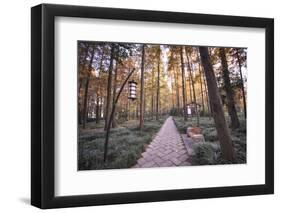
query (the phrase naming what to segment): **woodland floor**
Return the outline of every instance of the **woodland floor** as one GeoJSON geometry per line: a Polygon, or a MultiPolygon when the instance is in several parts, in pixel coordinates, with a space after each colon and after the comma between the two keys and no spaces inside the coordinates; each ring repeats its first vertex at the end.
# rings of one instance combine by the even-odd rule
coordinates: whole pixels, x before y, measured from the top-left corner
{"type": "MultiPolygon", "coordinates": [[[[246,163],[246,121],[242,115],[240,115],[239,118],[240,123],[240,127],[236,129],[230,129],[231,136],[235,154],[234,160],[230,162],[225,160],[221,158],[221,152],[216,129],[213,118],[207,117],[200,117],[200,126],[203,130],[203,134],[205,139],[205,143],[198,143],[193,147],[195,155],[191,156],[191,161],[192,165],[206,165],[229,164],[242,164],[246,163]]],[[[187,127],[196,126],[196,117],[189,118],[188,121],[184,121],[185,118],[178,116],[173,117],[180,134],[186,134],[187,127]]],[[[225,115],[227,120],[228,124],[230,123],[229,119],[227,115],[225,115]]]]}
{"type": "Polygon", "coordinates": [[[102,122],[98,125],[94,122],[90,122],[86,124],[86,129],[79,128],[78,157],[79,158],[78,167],[79,170],[107,169],[129,168],[135,165],[137,161],[141,156],[142,152],[144,152],[147,146],[153,139],[163,124],[167,117],[159,118],[159,121],[153,120],[145,120],[144,127],[142,131],[140,131],[138,126],[139,122],[138,120],[130,120],[118,125],[118,127],[111,130],[110,138],[108,148],[107,163],[104,164],[103,159],[105,137],[105,133],[103,130],[104,123],[102,122]]]}
{"type": "Polygon", "coordinates": [[[112,129],[109,142],[107,163],[103,163],[103,158],[105,135],[103,128],[104,123],[97,124],[90,122],[86,124],[86,129],[80,129],[79,134],[79,148],[78,152],[79,160],[78,166],[80,170],[105,169],[132,168],[130,167],[140,168],[178,166],[199,165],[232,164],[237,164],[246,163],[246,121],[240,116],[240,128],[231,131],[231,136],[235,151],[235,159],[231,162],[224,161],[221,157],[220,147],[215,126],[212,118],[204,117],[200,117],[200,126],[203,130],[203,134],[205,139],[204,143],[198,143],[193,147],[194,155],[189,155],[182,141],[181,134],[186,134],[186,128],[192,126],[196,126],[196,118],[189,118],[188,121],[184,121],[183,117],[178,116],[162,117],[159,121],[153,120],[145,120],[144,130],[140,131],[138,127],[138,120],[133,120],[124,122],[116,128],[112,129]]]}

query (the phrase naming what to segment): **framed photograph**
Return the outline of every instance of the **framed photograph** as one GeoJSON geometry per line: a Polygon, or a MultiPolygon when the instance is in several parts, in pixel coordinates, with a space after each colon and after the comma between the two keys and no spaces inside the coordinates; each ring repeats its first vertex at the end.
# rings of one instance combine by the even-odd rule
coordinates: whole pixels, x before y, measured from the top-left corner
{"type": "Polygon", "coordinates": [[[201,14],[77,6],[43,4],[31,8],[31,66],[32,127],[31,152],[31,204],[40,208],[53,208],[113,204],[251,195],[270,194],[274,191],[274,20],[269,18],[244,17],[201,14]]]}

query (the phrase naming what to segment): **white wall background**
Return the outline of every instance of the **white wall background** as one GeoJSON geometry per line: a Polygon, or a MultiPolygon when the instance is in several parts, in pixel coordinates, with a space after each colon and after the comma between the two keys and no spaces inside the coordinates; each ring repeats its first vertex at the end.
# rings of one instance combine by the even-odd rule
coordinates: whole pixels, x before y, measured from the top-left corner
{"type": "MultiPolygon", "coordinates": [[[[30,189],[30,7],[43,2],[35,0],[23,1],[17,0],[1,1],[0,24],[0,64],[0,92],[1,96],[0,113],[0,163],[1,167],[0,184],[0,212],[39,212],[40,210],[29,205],[30,189]]],[[[275,195],[255,196],[230,198],[206,199],[187,201],[180,201],[103,206],[99,207],[90,207],[50,210],[50,212],[119,212],[148,212],[152,211],[159,212],[169,212],[173,211],[182,212],[226,212],[252,212],[256,211],[265,212],[277,212],[281,207],[280,201],[281,197],[281,150],[279,130],[281,126],[280,117],[281,100],[279,91],[281,87],[277,85],[281,78],[280,72],[281,64],[277,59],[281,56],[280,52],[281,21],[280,7],[277,0],[251,1],[237,0],[233,1],[219,0],[208,1],[196,0],[191,1],[183,0],[163,0],[155,1],[149,0],[135,1],[125,0],[121,1],[107,0],[60,0],[54,1],[45,0],[44,3],[70,4],[95,6],[116,7],[157,10],[165,10],[186,12],[267,17],[275,18],[275,92],[275,133],[275,181],[275,195]]]]}

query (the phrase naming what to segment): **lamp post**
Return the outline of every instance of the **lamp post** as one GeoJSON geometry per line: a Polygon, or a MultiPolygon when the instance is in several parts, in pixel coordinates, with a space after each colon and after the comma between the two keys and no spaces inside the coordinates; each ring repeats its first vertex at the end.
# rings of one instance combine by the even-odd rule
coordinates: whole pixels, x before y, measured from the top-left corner
{"type": "MultiPolygon", "coordinates": [[[[135,70],[135,68],[133,68],[129,73],[123,83],[115,99],[114,101],[113,99],[113,105],[111,113],[109,118],[109,122],[107,127],[106,130],[106,135],[104,149],[104,162],[106,162],[107,154],[108,144],[110,132],[111,125],[112,123],[113,117],[117,103],[125,85],[135,70]]],[[[132,80],[130,85],[131,85],[132,91],[131,89],[129,90],[133,92],[131,93],[130,91],[130,96],[135,99],[136,99],[136,85],[137,83],[132,80]]]]}

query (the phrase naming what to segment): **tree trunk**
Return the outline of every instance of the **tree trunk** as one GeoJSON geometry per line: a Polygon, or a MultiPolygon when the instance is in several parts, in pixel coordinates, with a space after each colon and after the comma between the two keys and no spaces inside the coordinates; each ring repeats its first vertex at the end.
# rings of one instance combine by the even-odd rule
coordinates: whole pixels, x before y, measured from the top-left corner
{"type": "MultiPolygon", "coordinates": [[[[130,119],[130,102],[128,98],[127,98],[126,111],[127,112],[126,119],[128,122],[130,119]]],[[[127,97],[130,97],[129,96],[129,85],[127,88],[127,97]]]]}
{"type": "MultiPolygon", "coordinates": [[[[204,73],[203,80],[204,84],[205,94],[207,101],[207,105],[209,117],[210,120],[212,115],[213,117],[212,113],[212,110],[209,98],[207,85],[206,84],[206,76],[204,73]]],[[[210,56],[211,58],[211,55],[210,56]]]]}
{"type": "Polygon", "coordinates": [[[221,63],[223,71],[223,76],[225,87],[226,94],[227,100],[227,106],[229,115],[231,119],[231,127],[234,128],[234,129],[239,127],[240,125],[237,114],[235,106],[235,104],[233,96],[233,91],[231,85],[229,76],[229,72],[227,63],[226,59],[225,50],[224,48],[219,48],[219,54],[221,59],[221,63]]]}
{"type": "Polygon", "coordinates": [[[151,118],[154,119],[154,96],[152,93],[151,98],[151,118]]]}
{"type": "Polygon", "coordinates": [[[239,54],[238,49],[236,49],[236,56],[238,61],[239,67],[240,78],[241,82],[241,86],[243,98],[244,116],[246,120],[247,117],[247,113],[246,100],[244,87],[244,83],[241,66],[241,62],[239,54]]]}
{"type": "Polygon", "coordinates": [[[86,115],[86,123],[89,117],[89,114],[92,115],[92,109],[90,108],[92,108],[90,103],[91,101],[91,95],[89,94],[89,90],[88,92],[88,96],[87,105],[86,110],[87,108],[86,115]],[[89,112],[90,110],[90,114],[89,112]]]}
{"type": "Polygon", "coordinates": [[[181,61],[182,77],[182,90],[183,106],[184,120],[187,121],[187,112],[186,99],[186,95],[185,80],[185,71],[184,66],[183,53],[183,49],[181,46],[180,51],[181,51],[180,53],[181,61]]]}
{"type": "Polygon", "coordinates": [[[176,70],[174,69],[175,82],[176,90],[176,97],[177,109],[181,108],[180,107],[179,94],[179,87],[178,78],[178,74],[176,70]]]}
{"type": "Polygon", "coordinates": [[[192,89],[191,76],[189,75],[188,81],[189,85],[189,89],[190,103],[194,102],[193,101],[192,94],[192,89]]]}
{"type": "Polygon", "coordinates": [[[92,65],[94,57],[94,48],[95,48],[93,45],[92,53],[89,66],[88,66],[86,82],[85,86],[84,99],[83,116],[83,127],[85,130],[85,126],[87,121],[87,107],[88,93],[89,81],[90,81],[92,65]]]}
{"type": "Polygon", "coordinates": [[[217,131],[223,158],[227,160],[233,160],[233,157],[234,153],[231,139],[230,134],[224,115],[223,108],[221,102],[221,100],[216,82],[216,79],[214,73],[213,68],[211,64],[210,59],[208,52],[208,49],[205,47],[199,47],[200,55],[202,64],[205,72],[208,88],[208,92],[210,103],[212,107],[213,111],[213,115],[217,131]]]}
{"type": "Polygon", "coordinates": [[[153,68],[152,71],[151,76],[152,74],[151,79],[151,116],[153,120],[154,118],[154,77],[155,73],[153,68]]]}
{"type": "Polygon", "coordinates": [[[96,124],[100,123],[100,98],[97,93],[96,110],[95,108],[96,120],[96,124]]]}
{"type": "MultiPolygon", "coordinates": [[[[114,77],[113,92],[113,96],[112,101],[113,99],[112,106],[113,107],[114,102],[116,95],[117,83],[118,67],[118,56],[116,56],[115,70],[114,77]]],[[[116,116],[114,112],[112,123],[112,128],[115,128],[116,126],[116,116]]],[[[115,55],[118,55],[118,51],[117,49],[117,54],[115,55]]]]}
{"type": "Polygon", "coordinates": [[[90,78],[90,73],[87,74],[87,75],[84,94],[84,99],[83,104],[84,102],[83,111],[83,129],[85,129],[85,127],[87,120],[87,106],[88,94],[88,90],[90,78]]]}
{"type": "Polygon", "coordinates": [[[107,102],[106,97],[105,95],[104,97],[103,110],[103,118],[105,121],[106,123],[106,109],[107,105],[106,100],[107,102]]]}
{"type": "Polygon", "coordinates": [[[207,105],[209,120],[210,118],[211,120],[212,112],[209,99],[208,91],[206,83],[205,75],[203,73],[203,80],[204,86],[205,94],[207,105]]]}
{"type": "MultiPolygon", "coordinates": [[[[97,99],[98,97],[99,104],[98,109],[97,113],[98,111],[98,116],[97,123],[99,123],[101,118],[104,118],[105,117],[104,112],[105,112],[104,108],[103,103],[104,98],[101,96],[99,95],[101,95],[100,90],[101,90],[100,85],[101,87],[101,82],[99,82],[99,86],[98,90],[99,92],[97,99]],[[103,111],[103,116],[102,114],[103,111]]],[[[100,76],[99,74],[99,79],[101,79],[101,73],[103,69],[104,52],[104,46],[102,49],[101,57],[99,65],[99,70],[100,76]]]]}
{"type": "Polygon", "coordinates": [[[107,128],[111,107],[111,100],[112,84],[112,76],[113,66],[114,52],[115,46],[113,43],[111,46],[111,47],[110,66],[109,64],[108,76],[107,93],[106,109],[105,120],[105,125],[104,130],[108,129],[107,128]]]}
{"type": "Polygon", "coordinates": [[[99,65],[99,71],[101,72],[103,70],[103,66],[104,54],[104,46],[102,49],[100,62],[99,65]]]}
{"type": "Polygon", "coordinates": [[[81,108],[81,102],[80,98],[81,100],[80,93],[82,86],[82,81],[81,83],[82,79],[79,79],[80,82],[79,85],[78,93],[79,91],[78,98],[78,119],[79,125],[83,123],[82,114],[83,112],[81,108]]]}
{"type": "MultiPolygon", "coordinates": [[[[144,119],[146,116],[146,96],[147,98],[146,93],[146,87],[144,87],[144,101],[143,99],[144,103],[144,107],[143,109],[144,115],[144,119]]],[[[145,80],[144,81],[145,83],[145,80]]]]}
{"type": "Polygon", "coordinates": [[[141,92],[140,97],[141,95],[140,100],[140,115],[139,126],[140,130],[142,130],[144,125],[144,71],[145,55],[145,46],[143,43],[142,48],[142,54],[141,71],[141,89],[140,94],[141,92]]]}
{"type": "Polygon", "coordinates": [[[139,103],[136,107],[136,112],[135,110],[136,113],[135,115],[137,120],[138,119],[141,117],[139,115],[141,114],[139,112],[141,111],[139,109],[140,105],[139,103]]]}
{"type": "Polygon", "coordinates": [[[159,106],[160,90],[160,67],[161,51],[160,47],[159,45],[158,55],[158,59],[157,74],[157,87],[156,102],[156,120],[159,120],[159,106]]]}
{"type": "MultiPolygon", "coordinates": [[[[83,122],[83,110],[81,105],[82,105],[81,101],[82,97],[80,96],[81,92],[83,78],[79,76],[78,87],[79,88],[78,91],[78,120],[79,124],[82,124],[83,122]]],[[[87,66],[87,58],[89,50],[90,45],[87,45],[86,49],[84,54],[85,54],[83,59],[82,61],[83,67],[82,65],[83,69],[78,72],[82,72],[84,68],[85,69],[87,68],[86,64],[87,66]]]]}
{"type": "Polygon", "coordinates": [[[172,106],[174,110],[175,107],[174,94],[174,85],[172,81],[171,80],[171,84],[172,98],[172,106]]]}
{"type": "Polygon", "coordinates": [[[205,117],[205,111],[204,96],[203,87],[202,78],[203,76],[201,68],[200,59],[198,49],[197,52],[197,57],[199,68],[199,76],[200,84],[201,96],[202,104],[203,114],[205,117]]]}
{"type": "Polygon", "coordinates": [[[102,106],[103,102],[103,97],[100,96],[99,99],[100,99],[99,104],[100,102],[99,111],[99,118],[101,121],[102,117],[102,110],[103,104],[102,106]]]}
{"type": "MultiPolygon", "coordinates": [[[[190,102],[191,104],[194,100],[193,101],[192,90],[192,77],[189,73],[188,79],[189,85],[189,90],[190,102]]],[[[188,54],[187,47],[186,49],[185,47],[186,56],[188,60],[189,63],[188,54]]],[[[188,62],[188,66],[189,72],[190,74],[190,65],[188,62]]]]}
{"type": "Polygon", "coordinates": [[[193,98],[195,105],[195,111],[197,119],[197,126],[199,126],[200,122],[198,109],[197,104],[196,96],[195,92],[195,88],[194,83],[193,76],[192,72],[193,74],[193,68],[192,70],[191,65],[188,54],[187,47],[186,48],[186,54],[188,65],[190,75],[191,85],[192,83],[193,98]]]}
{"type": "Polygon", "coordinates": [[[100,104],[99,106],[100,102],[99,104],[99,98],[97,98],[96,112],[96,124],[100,123],[100,104]]]}

